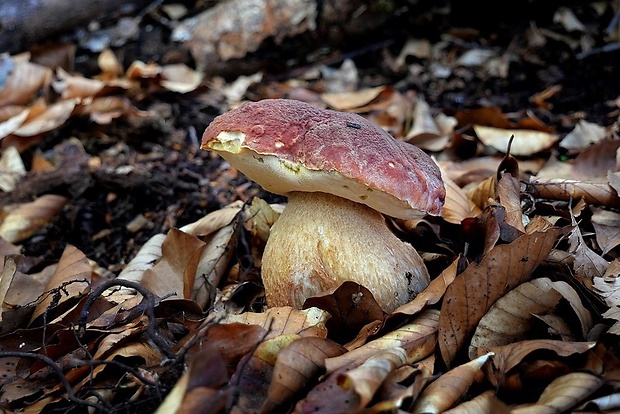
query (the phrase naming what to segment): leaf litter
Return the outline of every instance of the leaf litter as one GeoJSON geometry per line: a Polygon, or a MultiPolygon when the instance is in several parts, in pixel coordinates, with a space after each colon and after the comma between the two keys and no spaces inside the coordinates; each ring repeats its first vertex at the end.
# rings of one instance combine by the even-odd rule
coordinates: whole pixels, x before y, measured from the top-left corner
{"type": "MultiPolygon", "coordinates": [[[[3,195],[0,225],[2,268],[0,275],[0,406],[7,411],[52,411],[74,406],[112,413],[120,400],[134,402],[133,410],[153,412],[389,412],[584,412],[596,407],[600,411],[618,408],[620,310],[618,247],[618,125],[602,126],[573,114],[551,125],[554,98],[566,92],[557,84],[529,96],[530,108],[507,113],[498,106],[442,110],[434,93],[422,94],[410,84],[376,84],[362,77],[354,59],[345,59],[339,68],[316,64],[297,79],[274,79],[259,72],[231,80],[210,76],[185,64],[136,61],[125,64],[108,48],[97,56],[97,73],[88,76],[32,61],[28,55],[2,56],[2,67],[12,67],[0,90],[1,188],[3,195]],[[262,250],[284,204],[254,187],[229,165],[198,151],[199,129],[189,132],[189,146],[178,130],[160,121],[166,105],[143,105],[150,99],[163,101],[171,95],[222,111],[248,100],[272,97],[298,97],[321,106],[363,114],[396,136],[433,154],[448,188],[443,216],[414,222],[393,222],[396,231],[420,250],[432,274],[431,284],[412,301],[385,315],[367,288],[348,282],[329,294],[307,300],[305,309],[265,308],[260,272],[262,250]],[[122,262],[97,264],[107,250],[119,249],[110,234],[116,219],[111,206],[134,192],[158,203],[145,211],[132,211],[133,226],[123,225],[123,236],[132,240],[122,262]],[[91,238],[55,246],[56,256],[28,255],[37,240],[44,244],[62,224],[86,231],[91,238]],[[116,126],[122,124],[134,131],[154,123],[172,137],[169,146],[128,134],[115,142],[116,126]],[[99,222],[95,228],[73,204],[101,183],[99,222]],[[78,143],[51,145],[49,137],[85,122],[96,125],[96,138],[81,135],[78,143]],[[195,204],[174,204],[170,197],[180,192],[189,193],[195,204]],[[170,174],[174,178],[156,186],[150,176],[170,174]],[[131,150],[136,141],[145,146],[139,154],[131,150]],[[193,220],[185,220],[184,211],[194,208],[193,220]]],[[[448,95],[461,77],[506,79],[515,56],[486,48],[461,49],[461,43],[449,38],[435,44],[425,39],[408,39],[398,51],[383,49],[386,64],[395,74],[404,70],[421,80],[433,78],[448,95]]],[[[530,27],[529,59],[547,42],[561,42],[588,55],[591,32],[570,9],[557,9],[554,30],[530,27]]],[[[616,96],[609,112],[620,109],[616,96]]]]}

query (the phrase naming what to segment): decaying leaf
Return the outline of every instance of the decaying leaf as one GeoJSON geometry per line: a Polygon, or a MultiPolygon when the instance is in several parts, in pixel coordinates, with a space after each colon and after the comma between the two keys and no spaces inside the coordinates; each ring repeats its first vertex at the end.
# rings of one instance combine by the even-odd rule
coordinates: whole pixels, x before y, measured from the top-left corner
{"type": "Polygon", "coordinates": [[[303,337],[294,341],[287,347],[279,352],[273,372],[273,379],[269,387],[267,398],[261,410],[262,413],[271,412],[286,404],[291,402],[293,397],[308,387],[312,382],[316,381],[324,369],[324,362],[326,358],[338,356],[346,352],[345,348],[325,338],[313,337],[303,337]]]}
{"type": "Polygon", "coordinates": [[[9,192],[14,190],[20,178],[26,175],[26,169],[19,153],[15,147],[11,146],[2,151],[0,158],[0,191],[9,192]]]}
{"type": "Polygon", "coordinates": [[[426,310],[417,316],[412,323],[408,324],[397,329],[367,343],[349,352],[338,357],[330,358],[326,360],[326,368],[328,372],[333,372],[345,366],[357,366],[361,364],[369,358],[378,353],[393,348],[402,348],[406,353],[408,363],[412,363],[420,360],[426,357],[435,349],[437,338],[436,339],[438,316],[437,310],[426,310]]]}
{"type": "Polygon", "coordinates": [[[74,304],[85,293],[90,289],[91,275],[92,270],[89,262],[84,254],[74,246],[68,245],[65,249],[59,261],[55,271],[48,283],[45,289],[46,293],[38,302],[30,321],[32,323],[40,317],[46,315],[44,323],[49,323],[53,321],[53,316],[56,315],[59,309],[64,311],[67,305],[74,304]]]}
{"type": "Polygon", "coordinates": [[[476,134],[483,144],[490,146],[501,152],[506,152],[511,136],[515,136],[510,151],[514,156],[523,156],[532,155],[548,148],[560,138],[557,134],[537,130],[515,129],[509,130],[486,126],[478,125],[474,125],[474,129],[476,134]]]}
{"type": "Polygon", "coordinates": [[[551,382],[545,389],[536,404],[516,407],[511,410],[511,413],[522,414],[533,414],[553,412],[567,412],[581,401],[585,400],[593,393],[603,385],[603,380],[597,376],[587,373],[575,372],[560,377],[551,382]]]}
{"type": "Polygon", "coordinates": [[[479,373],[482,368],[493,354],[487,353],[471,361],[450,370],[434,381],[424,390],[418,399],[413,409],[413,413],[438,413],[443,412],[456,404],[469,388],[479,373]]]}
{"type": "Polygon", "coordinates": [[[38,231],[52,219],[64,206],[68,201],[67,197],[49,194],[38,197],[35,201],[18,205],[14,205],[6,207],[0,216],[3,216],[0,226],[0,236],[7,241],[14,243],[22,241],[30,237],[38,231]]]}
{"type": "Polygon", "coordinates": [[[480,263],[473,263],[458,277],[449,285],[444,298],[439,320],[439,346],[445,362],[450,365],[466,339],[492,304],[506,293],[528,279],[533,270],[546,258],[560,233],[560,229],[553,229],[545,232],[539,232],[523,235],[510,244],[497,246],[484,257],[480,263]]]}

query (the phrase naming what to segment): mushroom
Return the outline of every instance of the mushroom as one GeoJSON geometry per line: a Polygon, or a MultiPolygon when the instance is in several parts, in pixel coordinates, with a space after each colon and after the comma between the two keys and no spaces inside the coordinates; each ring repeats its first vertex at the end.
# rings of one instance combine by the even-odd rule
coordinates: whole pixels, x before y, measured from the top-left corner
{"type": "Polygon", "coordinates": [[[388,133],[360,115],[321,109],[300,101],[285,99],[266,99],[244,105],[215,118],[204,132],[201,148],[215,151],[229,163],[268,191],[288,197],[288,204],[272,227],[262,258],[262,277],[268,306],[290,306],[301,308],[307,298],[331,292],[345,281],[353,281],[367,288],[387,313],[413,298],[429,284],[429,275],[423,260],[412,245],[398,238],[389,227],[384,215],[404,219],[418,219],[428,215],[439,215],[446,195],[439,169],[432,159],[419,148],[395,139],[388,133]]]}

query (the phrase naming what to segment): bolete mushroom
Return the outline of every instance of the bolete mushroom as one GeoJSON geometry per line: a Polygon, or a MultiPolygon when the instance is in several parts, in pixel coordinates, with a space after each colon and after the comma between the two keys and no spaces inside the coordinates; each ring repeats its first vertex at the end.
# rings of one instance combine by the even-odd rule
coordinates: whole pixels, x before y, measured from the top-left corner
{"type": "Polygon", "coordinates": [[[246,104],[217,117],[204,132],[201,148],[215,151],[228,162],[268,191],[288,197],[288,204],[272,228],[262,257],[262,276],[268,306],[290,306],[301,308],[307,298],[332,291],[345,281],[357,282],[371,291],[379,305],[388,312],[409,301],[429,284],[429,275],[425,264],[413,246],[397,237],[390,229],[383,214],[396,218],[413,219],[439,214],[445,197],[445,191],[438,167],[428,155],[413,145],[396,140],[391,135],[362,116],[317,108],[301,101],[285,99],[268,99],[246,104]]]}

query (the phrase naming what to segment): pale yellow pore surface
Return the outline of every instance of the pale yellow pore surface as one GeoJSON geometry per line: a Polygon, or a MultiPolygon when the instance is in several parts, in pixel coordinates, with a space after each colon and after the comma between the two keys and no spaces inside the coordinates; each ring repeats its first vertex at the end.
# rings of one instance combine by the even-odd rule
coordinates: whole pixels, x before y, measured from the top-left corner
{"type": "Polygon", "coordinates": [[[398,239],[386,225],[384,217],[378,212],[364,205],[335,196],[319,192],[313,193],[294,192],[289,194],[289,202],[280,217],[273,226],[263,255],[262,274],[268,306],[293,306],[299,309],[308,297],[331,292],[346,280],[354,281],[368,288],[385,311],[389,312],[412,299],[429,284],[429,275],[421,257],[411,245],[398,239]]]}
{"type": "MultiPolygon", "coordinates": [[[[274,155],[258,153],[245,145],[245,134],[238,131],[223,131],[208,143],[208,149],[216,152],[228,162],[266,190],[276,194],[287,195],[291,192],[297,191],[330,193],[356,202],[368,205],[374,209],[392,217],[412,220],[422,218],[426,213],[413,208],[406,202],[390,194],[372,188],[365,184],[345,176],[333,170],[326,171],[309,169],[300,163],[294,163],[283,160],[274,155]]],[[[388,163],[385,168],[390,168],[388,163]]]]}

